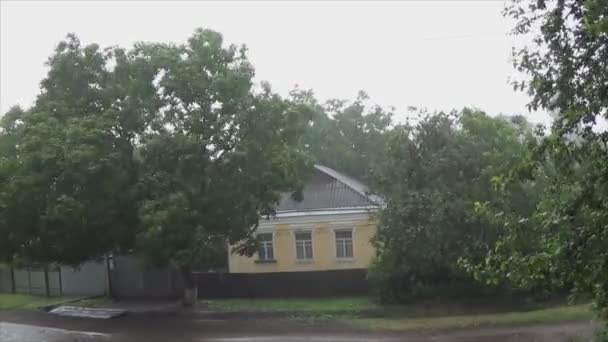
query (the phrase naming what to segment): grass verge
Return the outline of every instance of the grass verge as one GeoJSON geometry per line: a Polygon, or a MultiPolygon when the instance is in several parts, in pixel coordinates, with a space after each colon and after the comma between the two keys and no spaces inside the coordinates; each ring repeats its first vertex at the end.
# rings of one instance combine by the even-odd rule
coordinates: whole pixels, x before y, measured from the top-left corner
{"type": "Polygon", "coordinates": [[[393,305],[383,306],[376,304],[366,297],[351,297],[349,298],[300,298],[278,299],[221,299],[207,301],[210,309],[219,312],[259,313],[282,316],[309,324],[321,324],[330,322],[341,323],[356,329],[388,331],[433,330],[471,328],[482,326],[521,325],[593,319],[593,314],[589,304],[567,305],[565,300],[539,303],[500,298],[482,298],[471,301],[440,300],[420,301],[405,305],[393,305]]]}
{"type": "Polygon", "coordinates": [[[519,312],[508,312],[488,314],[462,315],[423,318],[421,317],[396,317],[362,318],[343,319],[344,322],[354,327],[361,328],[367,330],[399,331],[420,330],[435,330],[465,328],[471,328],[483,326],[516,325],[522,325],[546,323],[571,321],[593,319],[593,314],[589,304],[581,305],[563,306],[519,312]]]}
{"type": "Polygon", "coordinates": [[[79,297],[51,297],[37,296],[22,294],[0,294],[0,310],[17,309],[40,309],[38,308],[59,304],[68,301],[75,300],[79,297]]]}
{"type": "Polygon", "coordinates": [[[341,312],[356,312],[380,309],[380,306],[376,305],[368,297],[347,297],[343,298],[297,298],[245,299],[220,299],[207,301],[209,309],[221,312],[291,312],[314,313],[319,314],[341,312]]]}

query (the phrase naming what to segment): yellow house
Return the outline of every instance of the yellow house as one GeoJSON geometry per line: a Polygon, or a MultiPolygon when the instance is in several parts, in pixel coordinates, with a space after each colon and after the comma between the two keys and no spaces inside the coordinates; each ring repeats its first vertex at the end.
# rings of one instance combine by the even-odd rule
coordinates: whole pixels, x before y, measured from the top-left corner
{"type": "Polygon", "coordinates": [[[302,201],[294,201],[289,194],[284,194],[277,208],[275,217],[261,219],[257,230],[258,252],[252,257],[229,253],[229,273],[299,272],[304,271],[320,271],[358,269],[364,269],[368,267],[374,255],[374,249],[370,241],[375,234],[376,226],[372,216],[382,203],[381,199],[367,193],[367,187],[361,183],[328,167],[316,165],[314,175],[304,188],[302,201]]]}

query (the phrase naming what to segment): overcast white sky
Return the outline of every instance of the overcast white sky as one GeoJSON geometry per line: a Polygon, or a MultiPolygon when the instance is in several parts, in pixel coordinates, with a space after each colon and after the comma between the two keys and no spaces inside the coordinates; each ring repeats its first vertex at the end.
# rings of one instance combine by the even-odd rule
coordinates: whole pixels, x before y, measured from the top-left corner
{"type": "Polygon", "coordinates": [[[331,3],[317,1],[301,2],[178,2],[142,1],[130,2],[108,1],[103,2],[1,1],[0,100],[2,114],[16,103],[28,107],[39,93],[39,83],[46,73],[44,63],[57,43],[69,32],[75,32],[84,44],[94,42],[103,46],[116,45],[127,47],[137,41],[163,41],[184,42],[197,26],[221,31],[228,42],[248,45],[250,58],[256,68],[256,79],[270,81],[274,90],[285,94],[297,84],[302,88],[312,88],[320,99],[337,98],[354,98],[358,90],[366,90],[374,103],[395,106],[398,113],[404,113],[408,105],[445,110],[472,105],[493,114],[525,114],[533,122],[547,122],[548,115],[528,112],[525,107],[527,95],[513,91],[508,80],[516,75],[509,56],[516,39],[507,34],[512,25],[500,15],[505,2],[488,0],[468,2],[448,1],[339,2],[331,3]]]}

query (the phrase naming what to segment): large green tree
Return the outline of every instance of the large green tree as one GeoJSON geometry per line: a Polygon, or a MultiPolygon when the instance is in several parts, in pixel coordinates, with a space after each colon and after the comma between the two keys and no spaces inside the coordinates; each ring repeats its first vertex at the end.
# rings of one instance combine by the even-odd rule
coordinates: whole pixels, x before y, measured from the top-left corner
{"type": "Polygon", "coordinates": [[[8,148],[2,148],[1,181],[2,202],[0,208],[3,228],[8,230],[9,241],[19,241],[11,251],[10,259],[16,254],[30,262],[58,262],[76,265],[88,259],[100,256],[109,251],[125,247],[132,243],[135,230],[138,226],[136,193],[137,169],[134,157],[134,145],[137,138],[146,127],[145,118],[155,96],[151,74],[135,56],[128,56],[123,50],[114,48],[102,50],[95,44],[82,46],[77,37],[70,35],[58,44],[54,54],[48,59],[49,73],[41,83],[41,92],[32,108],[26,111],[11,111],[3,117],[2,140],[8,141],[8,148]]]}
{"type": "MultiPolygon", "coordinates": [[[[372,270],[373,279],[377,282],[382,298],[402,300],[422,289],[455,280],[466,280],[463,271],[457,262],[460,257],[467,256],[476,260],[483,257],[496,239],[496,230],[479,219],[475,209],[477,204],[494,199],[498,196],[492,189],[493,176],[511,168],[527,149],[527,143],[534,140],[525,122],[490,117],[482,112],[466,109],[462,112],[425,114],[414,124],[406,124],[395,128],[387,146],[387,158],[373,169],[375,190],[381,193],[386,201],[386,207],[380,212],[378,230],[375,240],[378,250],[377,260],[372,270]]],[[[520,207],[527,208],[530,203],[524,189],[511,198],[520,207]]]]}
{"type": "MultiPolygon", "coordinates": [[[[16,106],[6,112],[0,120],[0,184],[7,185],[16,168],[15,160],[11,156],[15,154],[17,139],[24,112],[20,107],[16,106]]],[[[11,263],[24,239],[24,235],[21,229],[15,229],[7,223],[12,220],[7,216],[11,209],[12,204],[11,192],[7,186],[3,186],[0,190],[0,236],[4,237],[0,241],[0,259],[2,262],[11,263]]]]}
{"type": "Polygon", "coordinates": [[[246,50],[233,45],[225,46],[221,34],[208,30],[198,30],[184,45],[142,44],[136,49],[157,68],[155,82],[162,105],[155,118],[158,123],[143,141],[140,153],[143,170],[141,181],[144,197],[140,211],[143,229],[137,236],[137,248],[152,260],[161,263],[171,262],[181,269],[185,277],[187,288],[196,294],[192,270],[216,266],[219,258],[226,259],[224,249],[227,243],[234,244],[241,243],[236,252],[252,254],[253,233],[261,214],[272,214],[281,192],[298,190],[311,165],[300,139],[311,117],[311,111],[307,106],[283,99],[273,94],[266,83],[259,92],[252,88],[254,71],[246,56],[246,50]]]}
{"type": "Polygon", "coordinates": [[[570,0],[540,1],[513,1],[504,13],[516,20],[515,33],[531,37],[533,44],[515,51],[516,67],[529,77],[516,85],[526,90],[531,97],[530,108],[549,110],[555,119],[551,132],[536,151],[535,156],[511,174],[509,185],[517,184],[526,178],[547,183],[535,212],[526,217],[509,210],[493,211],[491,219],[502,223],[505,228],[496,246],[474,271],[479,277],[491,281],[504,278],[524,288],[540,284],[548,287],[574,284],[576,290],[592,293],[596,307],[602,319],[608,319],[608,183],[608,132],[602,121],[608,119],[608,2],[604,0],[570,0]]]}
{"type": "Polygon", "coordinates": [[[324,104],[319,104],[311,92],[299,91],[292,92],[293,100],[314,110],[312,120],[305,133],[302,141],[307,147],[318,163],[334,168],[348,175],[364,181],[369,181],[371,167],[384,158],[384,146],[388,135],[392,127],[392,112],[379,106],[373,106],[369,104],[369,98],[364,92],[360,92],[354,101],[336,100],[331,100],[324,104]]]}
{"type": "Polygon", "coordinates": [[[60,43],[48,62],[50,71],[41,84],[42,91],[33,107],[27,110],[13,109],[3,117],[0,135],[0,232],[9,238],[0,242],[4,259],[11,260],[16,256],[31,262],[60,262],[74,265],[109,252],[135,252],[158,264],[172,263],[183,270],[188,289],[195,288],[191,270],[216,266],[219,258],[226,259],[226,245],[239,243],[234,252],[251,253],[255,250],[253,234],[260,215],[271,215],[282,191],[293,191],[296,195],[312,165],[301,139],[314,110],[309,105],[274,95],[266,83],[256,90],[253,85],[254,70],[247,59],[245,47],[226,46],[219,32],[199,29],[184,45],[139,43],[129,50],[118,48],[101,49],[97,44],[83,46],[73,34],[60,43]]]}

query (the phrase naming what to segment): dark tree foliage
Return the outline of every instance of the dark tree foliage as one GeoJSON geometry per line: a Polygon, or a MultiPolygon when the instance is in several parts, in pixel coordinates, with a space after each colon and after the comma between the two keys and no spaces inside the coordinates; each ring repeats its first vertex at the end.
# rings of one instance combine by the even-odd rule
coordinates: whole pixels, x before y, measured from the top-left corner
{"type": "Polygon", "coordinates": [[[251,235],[261,214],[270,214],[282,191],[298,191],[312,166],[301,140],[312,114],[311,107],[274,95],[266,84],[256,93],[252,83],[254,71],[246,56],[246,49],[225,45],[220,33],[200,29],[184,45],[140,43],[130,50],[115,48],[102,49],[96,44],[83,46],[73,34],[60,43],[48,63],[51,70],[41,84],[42,91],[34,106],[26,111],[15,108],[3,117],[0,137],[0,234],[9,238],[1,240],[2,260],[12,261],[16,258],[39,263],[59,262],[75,265],[110,252],[134,252],[157,264],[171,263],[181,268],[187,277],[194,268],[204,269],[224,263],[227,243],[244,242],[236,252],[250,253],[254,250],[251,235]]]}
{"type": "MultiPolygon", "coordinates": [[[[501,118],[491,118],[482,112],[471,110],[447,114],[441,113],[423,115],[416,124],[408,124],[396,127],[387,145],[387,158],[374,168],[375,189],[385,197],[386,207],[380,212],[378,231],[375,241],[379,253],[371,274],[379,287],[381,298],[402,300],[416,295],[417,291],[454,280],[467,280],[465,275],[457,260],[464,256],[478,261],[492,247],[497,235],[495,227],[486,225],[476,214],[477,204],[493,200],[499,195],[491,188],[494,176],[509,169],[527,150],[527,143],[533,139],[527,127],[501,118]]],[[[525,194],[519,192],[510,199],[519,206],[528,209],[530,202],[525,194]]]]}
{"type": "Polygon", "coordinates": [[[30,262],[60,262],[75,265],[113,250],[127,248],[132,245],[134,233],[138,226],[137,209],[137,196],[133,186],[137,179],[137,167],[133,153],[136,139],[146,127],[146,116],[154,106],[154,89],[151,83],[153,75],[138,59],[117,48],[101,49],[95,44],[83,46],[75,35],[68,35],[67,39],[58,44],[54,54],[48,59],[49,73],[40,85],[42,91],[33,107],[26,111],[12,111],[4,116],[1,139],[8,142],[8,148],[2,148],[0,217],[13,245],[7,259],[13,259],[16,254],[30,262]]]}
{"type": "Polygon", "coordinates": [[[601,319],[608,320],[608,208],[608,134],[604,120],[608,119],[608,2],[604,0],[569,0],[539,1],[513,1],[504,13],[517,21],[515,33],[532,37],[534,44],[515,51],[516,67],[530,77],[515,86],[527,90],[531,97],[530,108],[545,109],[554,114],[555,121],[551,132],[536,150],[534,156],[515,169],[502,185],[507,193],[510,187],[527,179],[546,184],[533,213],[526,215],[510,210],[484,207],[481,211],[489,220],[505,226],[499,240],[484,262],[471,268],[475,275],[492,283],[504,279],[522,287],[543,286],[548,289],[573,284],[575,291],[591,293],[601,319]]]}
{"type": "Polygon", "coordinates": [[[341,100],[330,100],[322,106],[315,100],[311,92],[296,91],[292,93],[296,101],[307,105],[314,110],[312,121],[303,137],[303,141],[318,163],[328,166],[360,180],[370,182],[370,167],[383,159],[385,154],[385,145],[387,136],[392,128],[392,117],[393,113],[379,106],[372,106],[368,104],[369,98],[364,92],[360,92],[357,98],[352,102],[341,100]]]}

